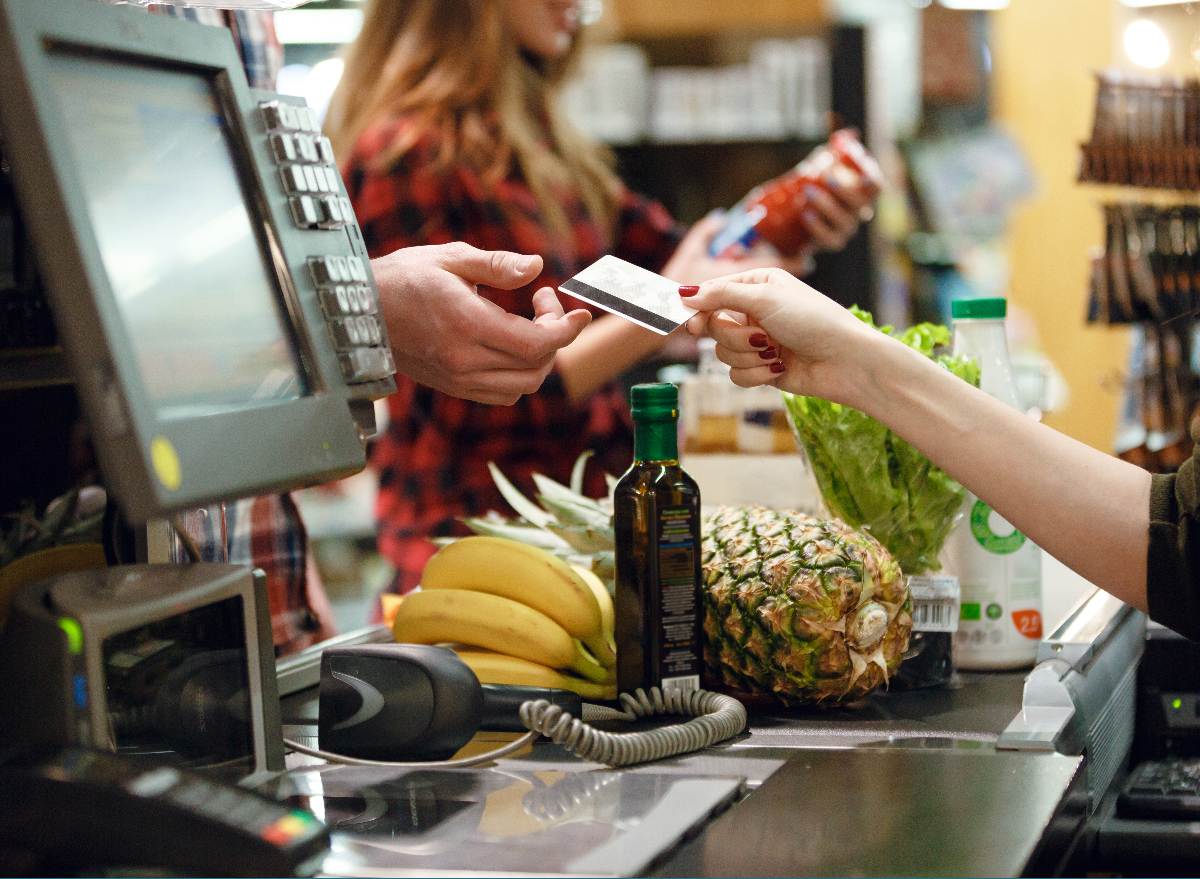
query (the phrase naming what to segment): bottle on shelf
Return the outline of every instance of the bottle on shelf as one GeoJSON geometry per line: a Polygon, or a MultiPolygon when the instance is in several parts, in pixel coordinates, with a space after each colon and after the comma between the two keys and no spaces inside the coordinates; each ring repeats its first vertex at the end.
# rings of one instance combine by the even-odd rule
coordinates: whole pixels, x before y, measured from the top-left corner
{"type": "MultiPolygon", "coordinates": [[[[968,670],[998,670],[1024,667],[1034,663],[1042,635],[1041,550],[981,500],[968,493],[962,519],[946,543],[944,571],[958,575],[961,591],[961,613],[954,644],[955,667],[968,670]]],[[[977,359],[981,371],[980,386],[985,392],[1015,409],[1022,410],[1010,360],[1005,332],[1006,300],[1002,298],[956,300],[952,304],[954,352],[977,359]]]]}
{"type": "Polygon", "coordinates": [[[702,664],[700,570],[700,491],[695,481],[680,467],[678,447],[678,389],[669,383],[635,385],[631,391],[631,405],[635,428],[634,462],[617,484],[614,495],[615,557],[616,568],[615,601],[618,690],[625,693],[657,686],[665,690],[699,688],[702,664]]]}

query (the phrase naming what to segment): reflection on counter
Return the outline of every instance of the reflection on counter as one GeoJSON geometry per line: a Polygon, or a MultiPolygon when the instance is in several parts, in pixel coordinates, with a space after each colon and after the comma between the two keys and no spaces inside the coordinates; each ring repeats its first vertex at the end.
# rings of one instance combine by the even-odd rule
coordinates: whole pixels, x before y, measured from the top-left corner
{"type": "Polygon", "coordinates": [[[281,780],[276,794],[322,818],[333,834],[333,852],[322,867],[324,875],[362,875],[367,871],[479,871],[484,864],[489,872],[579,873],[589,875],[634,875],[642,872],[695,826],[733,802],[742,790],[742,779],[735,777],[697,779],[655,772],[594,770],[577,763],[565,769],[513,769],[503,760],[496,769],[416,771],[395,774],[376,768],[300,769],[281,780]]]}

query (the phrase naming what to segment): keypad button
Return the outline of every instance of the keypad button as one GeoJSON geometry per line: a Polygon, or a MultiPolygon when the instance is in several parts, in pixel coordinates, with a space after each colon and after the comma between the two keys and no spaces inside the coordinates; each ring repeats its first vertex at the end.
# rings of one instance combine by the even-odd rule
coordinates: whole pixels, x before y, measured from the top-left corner
{"type": "Polygon", "coordinates": [[[311,192],[319,192],[315,170],[312,166],[304,165],[292,166],[297,169],[303,176],[306,188],[304,191],[311,192]]]}
{"type": "Polygon", "coordinates": [[[352,347],[352,341],[348,327],[347,322],[342,320],[332,320],[328,322],[328,326],[335,349],[344,350],[352,347]]]}
{"type": "Polygon", "coordinates": [[[308,263],[314,282],[319,287],[329,286],[339,281],[333,274],[333,269],[330,257],[310,257],[308,263]]]}
{"type": "Polygon", "coordinates": [[[334,164],[335,160],[334,151],[329,137],[320,137],[316,142],[317,149],[319,153],[321,161],[330,164],[334,164]]]}
{"type": "Polygon", "coordinates": [[[304,229],[313,228],[320,222],[321,218],[317,204],[311,196],[303,195],[290,198],[289,203],[296,225],[304,229]]]}
{"type": "Polygon", "coordinates": [[[270,137],[269,141],[271,145],[274,156],[277,162],[292,162],[296,160],[297,156],[297,151],[295,143],[291,135],[287,134],[275,134],[270,137]]]}
{"type": "Polygon", "coordinates": [[[176,802],[183,806],[193,809],[212,798],[215,788],[206,782],[193,780],[174,788],[168,792],[167,798],[176,802]]]}
{"type": "Polygon", "coordinates": [[[341,183],[340,176],[335,166],[330,165],[322,166],[326,179],[329,191],[333,193],[339,192],[341,183]]]}
{"type": "Polygon", "coordinates": [[[371,288],[367,286],[359,286],[354,289],[360,312],[364,314],[372,314],[376,312],[376,299],[371,288]]]}
{"type": "Polygon", "coordinates": [[[277,102],[259,104],[259,111],[261,119],[265,128],[272,130],[277,129],[281,127],[281,121],[279,115],[277,102]]]}
{"type": "Polygon", "coordinates": [[[318,161],[318,152],[312,138],[308,136],[302,135],[296,138],[297,146],[300,155],[304,161],[315,163],[318,161]]]}
{"type": "Polygon", "coordinates": [[[281,101],[280,108],[280,114],[283,126],[285,128],[292,131],[298,131],[303,130],[303,126],[300,114],[302,109],[281,101]]]}
{"type": "Polygon", "coordinates": [[[350,271],[347,257],[343,255],[337,255],[330,258],[333,268],[331,274],[335,274],[335,280],[342,282],[349,282],[354,279],[350,271]]]}
{"type": "Polygon", "coordinates": [[[326,288],[318,291],[319,300],[323,311],[327,318],[340,316],[342,313],[335,290],[326,288]]]}
{"type": "Polygon", "coordinates": [[[355,221],[355,216],[352,205],[348,197],[343,196],[339,199],[342,206],[343,214],[347,223],[355,221]]]}
{"type": "Polygon", "coordinates": [[[311,190],[300,166],[294,165],[289,165],[284,167],[280,170],[285,192],[290,194],[310,192],[311,190]]]}

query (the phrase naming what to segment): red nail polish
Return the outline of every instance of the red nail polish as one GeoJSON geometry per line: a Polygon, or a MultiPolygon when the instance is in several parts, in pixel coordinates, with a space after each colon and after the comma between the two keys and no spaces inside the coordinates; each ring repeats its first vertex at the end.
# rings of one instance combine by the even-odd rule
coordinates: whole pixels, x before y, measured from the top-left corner
{"type": "Polygon", "coordinates": [[[681,285],[679,288],[679,295],[682,297],[689,297],[698,294],[699,290],[699,286],[689,285],[681,285]]]}
{"type": "Polygon", "coordinates": [[[749,337],[749,344],[756,348],[766,348],[769,344],[769,340],[766,334],[760,333],[755,333],[749,337]]]}
{"type": "Polygon", "coordinates": [[[777,361],[770,364],[770,372],[777,374],[782,373],[786,367],[781,361],[777,361]]]}
{"type": "Polygon", "coordinates": [[[770,347],[757,353],[763,360],[772,360],[778,357],[778,352],[774,347],[770,347]]]}

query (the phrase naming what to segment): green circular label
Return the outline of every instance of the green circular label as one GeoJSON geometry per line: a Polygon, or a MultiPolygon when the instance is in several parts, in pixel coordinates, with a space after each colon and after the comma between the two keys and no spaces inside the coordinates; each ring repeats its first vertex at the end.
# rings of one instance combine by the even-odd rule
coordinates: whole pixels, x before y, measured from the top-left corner
{"type": "Polygon", "coordinates": [[[1015,552],[1025,543],[1026,537],[1020,532],[1014,529],[1003,535],[997,535],[992,529],[990,520],[992,512],[991,508],[981,500],[977,500],[972,508],[970,515],[970,524],[971,532],[980,546],[989,552],[1002,555],[1015,552]]]}
{"type": "Polygon", "coordinates": [[[986,610],[986,614],[988,618],[994,620],[999,618],[1002,614],[1002,609],[1000,605],[993,603],[988,606],[986,610]]]}

